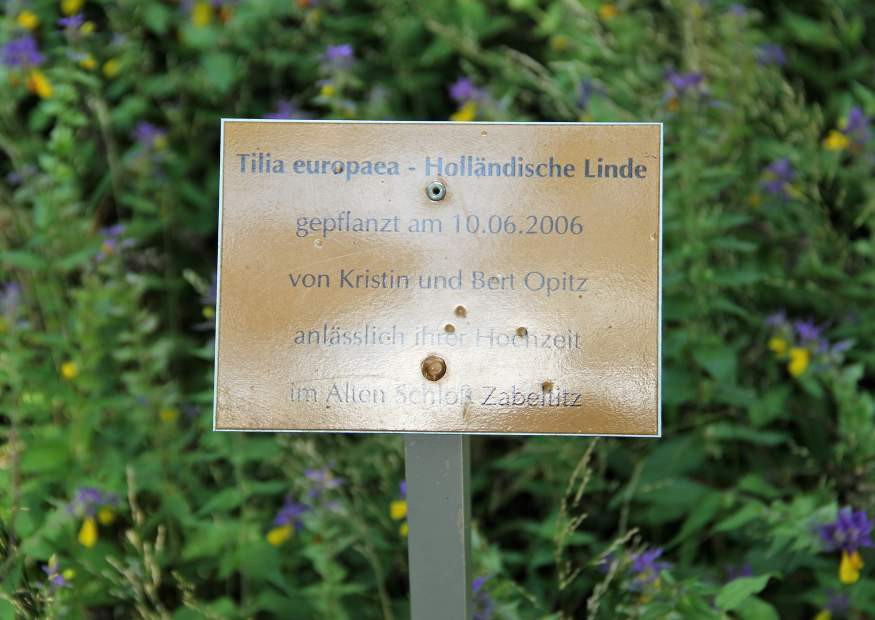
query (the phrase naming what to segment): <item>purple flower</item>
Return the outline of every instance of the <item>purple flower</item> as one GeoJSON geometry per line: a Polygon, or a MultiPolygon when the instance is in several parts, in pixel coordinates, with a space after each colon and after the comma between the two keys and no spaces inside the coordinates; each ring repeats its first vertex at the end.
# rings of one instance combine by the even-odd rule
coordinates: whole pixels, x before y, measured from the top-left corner
{"type": "Polygon", "coordinates": [[[600,572],[604,574],[608,574],[612,569],[616,563],[618,558],[616,552],[612,551],[607,554],[598,562],[597,567],[600,572]]]}
{"type": "Polygon", "coordinates": [[[758,62],[763,65],[774,65],[779,67],[783,67],[786,64],[787,60],[785,53],[779,45],[772,43],[768,43],[759,47],[757,54],[758,62]]]}
{"type": "Polygon", "coordinates": [[[865,115],[861,107],[857,106],[853,106],[849,112],[848,117],[843,132],[857,144],[862,145],[868,141],[870,132],[869,123],[869,117],[865,115]]]}
{"type": "Polygon", "coordinates": [[[680,73],[674,70],[670,70],[666,72],[667,90],[664,98],[668,103],[670,109],[676,109],[679,105],[679,99],[687,93],[697,95],[704,100],[708,98],[704,84],[704,78],[703,74],[697,72],[685,73],[680,73]]]}
{"type": "Polygon", "coordinates": [[[293,102],[286,100],[281,100],[276,103],[276,107],[274,111],[265,115],[265,118],[272,119],[296,119],[307,118],[308,115],[303,112],[293,102]]]}
{"type": "Polygon", "coordinates": [[[838,511],[837,517],[834,522],[819,526],[818,531],[826,551],[841,550],[849,554],[856,552],[862,547],[872,547],[871,535],[873,524],[869,519],[865,511],[855,511],[850,507],[846,507],[838,511]]]}
{"type": "Polygon", "coordinates": [[[68,511],[79,516],[94,516],[99,508],[106,506],[111,506],[116,504],[118,500],[115,494],[104,492],[97,488],[93,487],[80,487],[77,490],[72,501],[68,506],[68,511]]]}
{"type": "Polygon", "coordinates": [[[834,617],[842,617],[846,616],[850,609],[850,599],[847,594],[840,592],[831,590],[828,594],[827,602],[824,608],[834,617]]]}
{"type": "Polygon", "coordinates": [[[121,238],[127,228],[123,224],[118,223],[111,226],[103,228],[99,231],[103,238],[97,257],[97,261],[102,261],[121,250],[128,248],[134,245],[133,239],[121,238]]]}
{"type": "Polygon", "coordinates": [[[783,327],[787,322],[786,312],[782,310],[775,313],[769,315],[766,319],[766,324],[769,326],[774,328],[783,327]]]}
{"type": "Polygon", "coordinates": [[[61,18],[57,22],[58,25],[69,30],[78,30],[83,25],[85,20],[81,12],[73,15],[61,18]]]}
{"type": "Polygon", "coordinates": [[[343,485],[345,481],[341,478],[335,477],[329,468],[321,469],[306,469],[305,474],[306,478],[312,483],[307,495],[314,500],[319,499],[326,491],[335,489],[343,485]]]}
{"type": "Polygon", "coordinates": [[[734,16],[732,17],[741,18],[746,17],[748,13],[748,10],[745,6],[738,3],[732,3],[727,10],[727,14],[734,16]]]}
{"type": "Polygon", "coordinates": [[[147,149],[150,149],[160,145],[160,142],[164,140],[166,136],[165,130],[147,121],[139,121],[131,135],[140,145],[147,149]]]}
{"type": "Polygon", "coordinates": [[[811,319],[804,321],[797,320],[793,322],[794,329],[802,342],[821,341],[823,327],[816,325],[811,319]]]}
{"type": "Polygon", "coordinates": [[[753,571],[751,566],[748,562],[742,565],[728,565],[725,570],[725,582],[727,583],[739,578],[753,576],[753,571]]]}
{"type": "Polygon", "coordinates": [[[407,486],[406,479],[404,479],[400,481],[399,486],[400,494],[403,499],[407,499],[407,486]]]}
{"type": "Polygon", "coordinates": [[[669,92],[675,97],[679,96],[689,91],[697,92],[701,92],[703,86],[704,78],[703,74],[697,72],[685,73],[680,73],[673,70],[669,70],[666,75],[666,79],[669,85],[669,92]]]}
{"type": "Polygon", "coordinates": [[[473,602],[473,620],[490,620],[493,616],[495,604],[492,598],[489,594],[483,587],[488,578],[480,576],[473,580],[472,584],[473,602]]]}
{"type": "Polygon", "coordinates": [[[285,503],[278,512],[273,522],[275,526],[293,525],[295,529],[299,528],[301,524],[300,517],[312,508],[309,506],[295,501],[289,496],[285,503]]]}
{"type": "Polygon", "coordinates": [[[577,106],[581,109],[586,109],[592,97],[596,92],[596,88],[591,80],[583,80],[578,89],[577,106]]]}
{"type": "Polygon", "coordinates": [[[639,590],[656,581],[659,577],[661,572],[670,568],[671,564],[667,562],[659,560],[663,552],[662,548],[649,549],[634,555],[631,570],[636,576],[632,584],[632,589],[639,590]]]}
{"type": "Polygon", "coordinates": [[[210,283],[201,298],[201,303],[205,306],[215,306],[217,301],[217,272],[215,271],[211,274],[210,283]]]}
{"type": "Polygon", "coordinates": [[[788,188],[790,184],[795,178],[796,174],[788,158],[782,158],[772,162],[765,170],[765,178],[761,184],[765,191],[772,194],[784,198],[789,198],[788,188]]]}
{"type": "Polygon", "coordinates": [[[829,352],[832,354],[838,355],[842,354],[848,350],[853,346],[853,340],[848,339],[839,341],[831,345],[829,352]]]}
{"type": "Polygon", "coordinates": [[[11,171],[6,175],[6,179],[9,184],[15,186],[22,184],[26,180],[37,172],[36,167],[30,164],[27,164],[19,170],[15,170],[11,171]]]}
{"type": "Polygon", "coordinates": [[[39,51],[36,40],[30,35],[25,35],[19,38],[14,39],[5,44],[0,50],[0,55],[4,64],[9,67],[15,67],[26,68],[38,66],[44,62],[45,58],[39,51]]]}
{"type": "Polygon", "coordinates": [[[461,77],[454,82],[449,88],[449,93],[451,98],[458,103],[465,103],[469,101],[479,101],[485,97],[485,92],[481,89],[475,86],[472,80],[466,77],[461,77]]]}
{"type": "Polygon", "coordinates": [[[59,572],[59,567],[57,561],[53,559],[47,564],[42,566],[42,570],[47,576],[48,583],[53,592],[62,587],[69,587],[70,585],[61,572],[59,572]]]}
{"type": "Polygon", "coordinates": [[[19,309],[21,297],[21,288],[19,284],[15,282],[9,282],[0,289],[0,313],[8,319],[13,320],[19,309]]]}
{"type": "Polygon", "coordinates": [[[339,67],[348,66],[354,60],[354,51],[351,44],[345,43],[346,44],[333,45],[329,45],[326,49],[324,56],[326,61],[330,64],[339,67]]]}

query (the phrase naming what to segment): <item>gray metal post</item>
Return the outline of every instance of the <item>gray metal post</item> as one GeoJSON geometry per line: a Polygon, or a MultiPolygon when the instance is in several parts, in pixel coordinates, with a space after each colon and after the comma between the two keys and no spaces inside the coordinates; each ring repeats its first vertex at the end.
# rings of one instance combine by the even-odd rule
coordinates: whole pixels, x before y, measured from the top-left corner
{"type": "Polygon", "coordinates": [[[411,620],[471,620],[472,614],[470,547],[469,438],[463,435],[441,435],[407,434],[405,438],[407,491],[409,532],[408,545],[410,578],[411,620]]]}

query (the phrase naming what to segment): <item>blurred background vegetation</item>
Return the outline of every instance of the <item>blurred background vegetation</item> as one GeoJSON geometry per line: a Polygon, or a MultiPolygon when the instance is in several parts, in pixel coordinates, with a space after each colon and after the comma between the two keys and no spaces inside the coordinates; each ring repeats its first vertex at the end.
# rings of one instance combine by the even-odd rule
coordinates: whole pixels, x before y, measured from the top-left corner
{"type": "Polygon", "coordinates": [[[220,434],[210,432],[220,117],[324,118],[522,121],[661,121],[665,123],[664,438],[657,440],[473,438],[473,500],[477,620],[547,618],[868,618],[875,606],[871,520],[875,506],[875,311],[875,151],[868,120],[875,111],[874,6],[869,0],[731,2],[696,0],[418,0],[105,1],[5,0],[0,29],[0,618],[408,618],[402,443],[399,436],[220,434]]]}

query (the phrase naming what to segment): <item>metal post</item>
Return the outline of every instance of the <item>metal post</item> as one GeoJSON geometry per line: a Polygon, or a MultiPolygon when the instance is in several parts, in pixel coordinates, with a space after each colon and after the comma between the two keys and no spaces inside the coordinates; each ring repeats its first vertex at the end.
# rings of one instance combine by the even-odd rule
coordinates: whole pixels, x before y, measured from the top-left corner
{"type": "Polygon", "coordinates": [[[405,438],[409,535],[408,546],[410,574],[411,620],[471,620],[472,614],[470,547],[469,438],[464,435],[439,435],[407,434],[405,438]]]}

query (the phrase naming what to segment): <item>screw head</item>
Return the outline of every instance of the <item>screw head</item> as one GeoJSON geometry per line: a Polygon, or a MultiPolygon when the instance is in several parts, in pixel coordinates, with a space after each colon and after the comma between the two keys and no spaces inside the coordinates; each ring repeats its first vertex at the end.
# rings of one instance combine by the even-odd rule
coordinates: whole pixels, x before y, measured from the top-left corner
{"type": "Polygon", "coordinates": [[[438,381],[446,374],[447,368],[445,360],[438,356],[434,355],[430,355],[423,360],[421,364],[421,373],[428,381],[438,381]]]}
{"type": "Polygon", "coordinates": [[[433,201],[442,201],[446,195],[446,186],[441,180],[432,180],[426,187],[425,191],[428,198],[433,201]]]}

